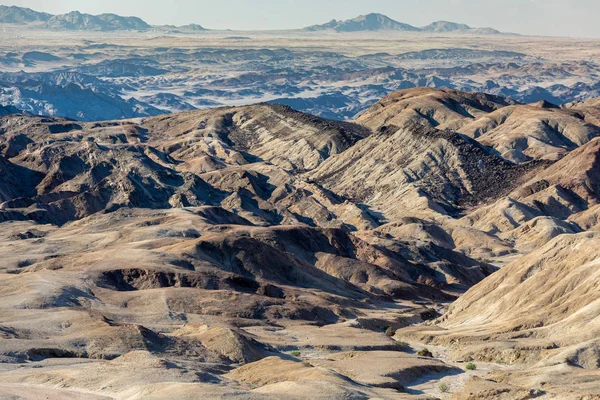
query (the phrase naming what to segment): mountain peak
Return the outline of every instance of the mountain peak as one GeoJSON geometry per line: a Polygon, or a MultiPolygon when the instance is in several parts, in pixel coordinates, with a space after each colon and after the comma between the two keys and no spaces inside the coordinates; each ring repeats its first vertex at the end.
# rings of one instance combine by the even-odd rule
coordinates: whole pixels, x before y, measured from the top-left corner
{"type": "Polygon", "coordinates": [[[473,29],[468,25],[447,21],[436,21],[422,28],[422,30],[432,32],[448,32],[464,30],[469,30],[473,29]]]}
{"type": "Polygon", "coordinates": [[[349,32],[372,31],[419,31],[420,29],[410,25],[396,21],[385,15],[378,13],[369,13],[371,14],[361,15],[355,18],[344,21],[331,20],[331,21],[325,24],[308,27],[304,30],[313,31],[317,31],[333,29],[338,32],[349,32]]]}
{"type": "Polygon", "coordinates": [[[383,14],[379,13],[371,13],[363,15],[362,15],[350,20],[363,20],[376,19],[381,20],[394,21],[389,17],[383,14]]]}
{"type": "Polygon", "coordinates": [[[203,31],[207,30],[206,28],[201,25],[192,23],[192,24],[183,25],[178,27],[180,29],[192,31],[203,31]]]}

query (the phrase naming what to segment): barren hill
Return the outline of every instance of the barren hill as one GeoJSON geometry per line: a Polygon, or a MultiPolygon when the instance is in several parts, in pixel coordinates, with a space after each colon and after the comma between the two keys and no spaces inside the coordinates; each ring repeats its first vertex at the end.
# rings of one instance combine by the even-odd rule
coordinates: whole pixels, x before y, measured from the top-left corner
{"type": "Polygon", "coordinates": [[[327,161],[310,175],[311,179],[331,190],[344,196],[373,206],[389,218],[414,215],[422,208],[453,215],[464,209],[495,198],[511,191],[536,164],[518,166],[494,155],[476,142],[449,131],[441,131],[416,125],[399,128],[389,125],[344,153],[327,161]]]}
{"type": "Polygon", "coordinates": [[[535,106],[515,105],[510,107],[506,107],[482,117],[459,128],[460,132],[475,138],[481,143],[497,150],[503,157],[516,162],[528,161],[534,159],[548,159],[557,160],[570,151],[586,143],[591,139],[600,135],[600,128],[596,125],[586,122],[585,111],[578,112],[574,109],[566,110],[554,108],[547,108],[535,106]]]}
{"type": "MultiPolygon", "coordinates": [[[[558,236],[530,254],[515,261],[473,288],[451,306],[449,312],[437,322],[435,329],[423,327],[406,331],[405,335],[423,337],[436,344],[457,343],[452,348],[454,357],[482,362],[499,362],[522,366],[526,371],[496,371],[494,378],[500,381],[518,386],[542,387],[557,398],[574,398],[597,392],[598,369],[600,357],[598,350],[598,313],[595,305],[598,301],[597,278],[600,245],[598,232],[558,236]]],[[[480,385],[476,390],[484,392],[480,385]]]]}
{"type": "Polygon", "coordinates": [[[392,125],[402,128],[409,124],[417,123],[433,127],[446,127],[451,128],[456,124],[464,122],[489,113],[498,109],[514,103],[513,101],[500,97],[478,93],[467,93],[448,89],[417,88],[403,90],[390,94],[374,105],[368,110],[357,118],[357,122],[371,129],[376,130],[387,125],[392,125]]]}
{"type": "Polygon", "coordinates": [[[451,394],[457,398],[489,398],[490,393],[529,399],[541,388],[550,400],[600,394],[596,379],[599,362],[595,311],[600,218],[599,147],[596,100],[556,108],[548,104],[522,105],[501,97],[443,89],[417,88],[391,93],[352,122],[333,121],[304,114],[288,107],[266,104],[198,110],[131,120],[80,122],[65,118],[27,115],[8,108],[0,118],[0,331],[0,396],[34,398],[44,391],[58,398],[152,398],[177,397],[300,398],[365,398],[408,399],[451,394]]]}
{"type": "Polygon", "coordinates": [[[145,120],[141,125],[131,122],[114,122],[81,124],[62,119],[52,119],[29,116],[8,116],[0,124],[7,132],[0,138],[7,167],[37,177],[28,181],[35,196],[28,198],[21,196],[5,199],[2,215],[18,215],[40,221],[60,223],[87,216],[102,210],[115,210],[121,207],[167,208],[175,206],[227,205],[252,214],[255,221],[313,221],[338,219],[331,212],[347,213],[346,223],[369,224],[370,218],[351,205],[344,207],[337,198],[299,180],[291,173],[314,168],[331,154],[342,151],[369,134],[368,130],[350,123],[332,122],[298,113],[280,106],[259,105],[253,107],[190,113],[145,120]],[[294,211],[285,211],[277,205],[288,202],[294,211]],[[302,211],[302,198],[309,198],[306,211],[302,211]]]}

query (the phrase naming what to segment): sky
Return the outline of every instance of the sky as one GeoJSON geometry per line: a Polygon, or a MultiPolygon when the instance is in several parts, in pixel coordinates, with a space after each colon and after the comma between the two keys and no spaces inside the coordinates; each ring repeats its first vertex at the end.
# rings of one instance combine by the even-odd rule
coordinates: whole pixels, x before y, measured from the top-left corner
{"type": "Polygon", "coordinates": [[[600,13],[600,0],[167,0],[14,0],[10,1],[0,0],[0,4],[21,6],[56,14],[74,10],[94,14],[110,12],[122,15],[137,16],[154,25],[170,24],[177,25],[196,23],[211,29],[257,30],[270,29],[293,29],[326,22],[332,19],[346,19],[373,12],[381,13],[399,21],[421,27],[437,20],[448,20],[467,24],[477,27],[492,27],[502,31],[534,35],[600,38],[600,24],[598,20],[600,13]]]}

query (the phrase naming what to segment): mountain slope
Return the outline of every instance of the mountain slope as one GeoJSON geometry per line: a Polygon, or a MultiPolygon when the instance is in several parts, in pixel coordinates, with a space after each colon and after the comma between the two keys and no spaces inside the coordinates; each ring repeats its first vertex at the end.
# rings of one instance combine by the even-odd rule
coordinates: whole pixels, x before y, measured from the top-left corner
{"type": "Polygon", "coordinates": [[[41,181],[42,175],[38,173],[16,165],[8,160],[2,155],[0,155],[0,204],[11,199],[35,195],[34,185],[41,181]]]}
{"type": "Polygon", "coordinates": [[[466,222],[479,229],[490,232],[509,232],[538,217],[551,217],[563,220],[576,217],[579,213],[583,213],[594,208],[600,200],[600,184],[597,173],[600,162],[600,139],[596,138],[570,153],[558,162],[538,171],[527,182],[523,182],[522,186],[511,193],[505,198],[477,210],[465,217],[466,222]]]}
{"type": "MultiPolygon", "coordinates": [[[[524,387],[543,387],[546,394],[555,398],[580,398],[590,393],[597,393],[598,371],[600,360],[598,337],[600,330],[600,316],[597,305],[600,300],[600,293],[598,289],[600,253],[600,235],[597,231],[586,233],[561,235],[527,255],[506,266],[471,289],[451,306],[448,313],[436,321],[436,325],[408,329],[400,335],[427,340],[431,344],[450,345],[452,358],[517,366],[518,370],[510,368],[489,375],[504,383],[524,387]]],[[[476,385],[470,394],[481,392],[481,398],[486,398],[483,388],[476,385]]]]}
{"type": "Polygon", "coordinates": [[[530,169],[538,167],[534,165],[517,166],[489,153],[476,142],[449,131],[441,131],[415,124],[399,128],[393,125],[388,125],[342,154],[331,158],[310,174],[310,178],[329,189],[344,196],[370,205],[384,214],[387,218],[418,215],[427,210],[456,215],[462,209],[496,198],[507,193],[523,179],[530,169]]]}
{"type": "Polygon", "coordinates": [[[448,89],[417,88],[397,91],[385,97],[359,116],[356,121],[372,130],[376,130],[387,125],[393,125],[399,127],[409,126],[415,123],[430,127],[451,129],[479,116],[484,116],[493,111],[514,103],[513,101],[500,97],[478,93],[467,93],[448,89]]]}
{"type": "Polygon", "coordinates": [[[541,343],[552,341],[558,344],[556,349],[545,354],[545,359],[554,357],[585,368],[596,368],[600,360],[600,354],[596,353],[600,316],[595,305],[600,299],[600,294],[597,289],[600,238],[598,233],[584,233],[576,235],[563,235],[515,263],[509,265],[471,290],[452,306],[442,325],[447,329],[464,334],[471,327],[477,327],[479,337],[500,333],[507,338],[532,335],[541,343]],[[586,352],[586,348],[593,351],[586,352]]]}
{"type": "Polygon", "coordinates": [[[52,15],[47,13],[39,12],[32,10],[32,9],[14,6],[10,6],[0,5],[0,23],[5,23],[18,24],[36,22],[44,22],[50,19],[52,15]]]}
{"type": "Polygon", "coordinates": [[[8,116],[0,120],[0,128],[6,133],[0,136],[0,148],[9,159],[24,169],[42,174],[42,182],[30,181],[35,194],[27,197],[19,196],[4,199],[2,219],[25,218],[61,224],[102,211],[112,211],[124,207],[165,208],[209,205],[222,206],[259,225],[304,223],[310,226],[343,227],[352,230],[375,226],[377,222],[365,211],[316,185],[305,182],[295,177],[298,172],[315,168],[327,158],[344,150],[371,133],[364,128],[353,124],[326,120],[299,113],[282,106],[259,105],[246,107],[198,111],[147,119],[142,124],[126,121],[116,121],[85,124],[59,118],[24,116],[8,116]]]}
{"type": "Polygon", "coordinates": [[[154,131],[170,133],[195,131],[204,135],[217,133],[220,139],[238,149],[290,171],[301,171],[314,169],[328,157],[342,152],[370,134],[369,130],[357,124],[323,119],[298,112],[286,106],[261,104],[254,106],[234,108],[226,108],[180,114],[171,117],[167,116],[146,120],[143,126],[154,131]]]}
{"type": "Polygon", "coordinates": [[[12,106],[6,105],[0,105],[0,116],[4,116],[10,114],[15,114],[20,112],[19,110],[12,106]]]}
{"type": "Polygon", "coordinates": [[[515,162],[522,162],[534,159],[543,159],[558,160],[570,151],[588,142],[595,137],[600,136],[600,127],[586,122],[581,113],[553,108],[547,108],[535,106],[516,105],[501,109],[484,116],[459,128],[460,132],[477,139],[480,143],[494,148],[505,158],[515,162]]]}

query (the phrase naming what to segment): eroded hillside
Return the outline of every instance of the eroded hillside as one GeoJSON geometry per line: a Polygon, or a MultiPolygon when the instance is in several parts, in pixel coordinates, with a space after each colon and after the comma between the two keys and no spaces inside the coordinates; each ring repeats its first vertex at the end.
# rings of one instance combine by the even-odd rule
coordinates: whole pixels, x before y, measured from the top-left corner
{"type": "Polygon", "coordinates": [[[525,105],[497,96],[424,88],[393,92],[352,122],[329,121],[275,105],[228,107],[120,121],[80,122],[58,117],[39,117],[2,109],[0,120],[0,262],[0,395],[34,397],[44,392],[53,398],[215,398],[483,398],[491,392],[502,398],[579,398],[600,393],[595,381],[599,360],[593,322],[596,302],[597,229],[600,221],[598,171],[600,107],[593,101],[558,107],[544,103],[525,105]],[[467,361],[478,362],[478,369],[466,370],[467,361]]]}

